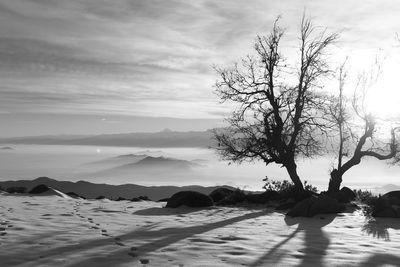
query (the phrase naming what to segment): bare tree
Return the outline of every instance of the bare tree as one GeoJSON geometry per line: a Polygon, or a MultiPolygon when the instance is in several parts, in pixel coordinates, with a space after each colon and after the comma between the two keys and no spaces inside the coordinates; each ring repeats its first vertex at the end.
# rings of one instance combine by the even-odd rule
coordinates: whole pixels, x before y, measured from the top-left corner
{"type": "Polygon", "coordinates": [[[316,89],[320,88],[320,80],[331,72],[326,59],[326,50],[338,38],[338,34],[329,34],[314,27],[311,21],[303,16],[300,29],[298,65],[289,65],[280,51],[284,30],[278,26],[279,17],[275,22],[271,32],[268,36],[257,36],[255,43],[255,56],[246,56],[240,64],[236,64],[231,68],[216,68],[220,78],[216,84],[217,92],[223,102],[229,101],[237,104],[237,108],[228,119],[229,128],[215,132],[215,137],[218,143],[217,149],[223,158],[235,162],[241,162],[245,160],[262,160],[267,165],[271,163],[279,164],[286,169],[296,188],[300,191],[305,190],[297,172],[296,158],[300,156],[311,157],[324,150],[325,145],[320,136],[326,132],[326,125],[322,115],[327,99],[318,93],[316,89]]]}
{"type": "Polygon", "coordinates": [[[377,71],[372,71],[368,74],[364,73],[359,77],[357,85],[350,103],[349,99],[343,94],[344,87],[347,75],[344,63],[339,69],[339,94],[337,101],[331,102],[330,110],[332,121],[336,128],[338,135],[338,163],[336,168],[331,171],[328,192],[335,193],[339,191],[343,175],[352,167],[359,164],[364,157],[372,157],[381,160],[395,159],[398,152],[398,143],[396,136],[397,127],[393,127],[393,122],[390,129],[386,130],[390,132],[390,137],[388,141],[382,140],[377,134],[378,120],[366,110],[365,101],[368,89],[376,80],[379,75],[379,63],[377,62],[377,71]],[[361,129],[357,130],[357,123],[359,124],[361,129]]]}

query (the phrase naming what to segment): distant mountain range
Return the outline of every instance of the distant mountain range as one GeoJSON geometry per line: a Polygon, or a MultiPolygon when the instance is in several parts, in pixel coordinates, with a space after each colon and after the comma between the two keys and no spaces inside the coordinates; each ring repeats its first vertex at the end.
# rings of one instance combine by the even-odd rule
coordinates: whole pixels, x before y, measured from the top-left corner
{"type": "Polygon", "coordinates": [[[154,157],[148,156],[136,162],[126,164],[107,170],[110,173],[117,173],[126,172],[132,174],[166,174],[166,172],[173,173],[188,172],[192,171],[192,168],[202,166],[193,162],[171,158],[159,157],[154,157]]]}
{"type": "Polygon", "coordinates": [[[177,132],[168,130],[154,133],[131,133],[113,134],[91,135],[77,135],[33,136],[9,138],[0,138],[0,143],[5,144],[34,144],[57,145],[80,145],[103,146],[143,147],[208,147],[213,146],[212,134],[211,130],[203,131],[177,132]]]}
{"type": "Polygon", "coordinates": [[[194,161],[190,161],[164,157],[163,156],[157,157],[149,156],[145,154],[129,154],[127,155],[122,155],[93,162],[88,164],[90,166],[94,166],[98,168],[97,172],[87,174],[86,177],[106,177],[125,176],[123,177],[137,176],[162,175],[162,176],[175,175],[184,173],[187,174],[193,170],[191,168],[205,166],[194,161]]]}
{"type": "Polygon", "coordinates": [[[126,155],[122,155],[104,159],[96,161],[86,164],[87,165],[94,165],[106,167],[113,167],[120,166],[125,164],[129,164],[137,162],[149,156],[145,154],[128,154],[126,155]]]}
{"type": "MultiPolygon", "coordinates": [[[[30,190],[38,185],[43,184],[65,193],[73,192],[87,198],[95,198],[99,196],[104,196],[108,198],[114,198],[122,197],[128,199],[132,199],[133,197],[146,196],[153,200],[157,200],[170,197],[176,192],[190,190],[196,191],[207,194],[218,188],[217,186],[209,187],[197,186],[193,185],[180,187],[176,186],[143,186],[132,184],[115,185],[103,184],[97,184],[84,181],[73,182],[65,181],[59,181],[46,177],[41,177],[34,180],[28,180],[8,181],[0,182],[0,187],[5,189],[11,187],[24,187],[30,190]]],[[[224,186],[225,187],[233,189],[232,187],[224,186]]]]}

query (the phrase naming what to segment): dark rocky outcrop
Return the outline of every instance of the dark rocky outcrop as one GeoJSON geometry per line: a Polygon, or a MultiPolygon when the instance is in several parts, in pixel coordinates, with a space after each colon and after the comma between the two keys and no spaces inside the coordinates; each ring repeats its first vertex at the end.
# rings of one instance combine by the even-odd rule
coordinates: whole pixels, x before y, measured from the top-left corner
{"type": "MultiPolygon", "coordinates": [[[[105,184],[99,184],[83,181],[74,182],[68,181],[59,181],[46,177],[40,177],[33,180],[4,181],[0,181],[0,186],[3,188],[18,187],[24,187],[28,189],[28,191],[38,185],[43,184],[56,189],[62,192],[73,192],[88,199],[93,199],[99,196],[104,196],[109,199],[114,199],[120,196],[130,200],[134,196],[141,196],[139,195],[147,196],[151,199],[160,199],[167,198],[176,193],[182,191],[195,191],[206,194],[209,194],[218,187],[214,186],[210,187],[196,186],[197,185],[177,187],[179,186],[143,186],[132,184],[113,185],[105,184]]],[[[228,186],[223,186],[228,188],[228,186]]]]}
{"type": "Polygon", "coordinates": [[[230,189],[224,187],[220,187],[212,191],[209,195],[213,200],[216,203],[220,201],[234,193],[234,191],[230,189]]]}
{"type": "Polygon", "coordinates": [[[232,191],[234,192],[216,203],[218,205],[235,205],[235,204],[244,202],[246,199],[246,195],[244,191],[239,189],[232,191]]]}
{"type": "Polygon", "coordinates": [[[287,214],[288,216],[295,217],[309,217],[309,210],[311,206],[315,201],[316,198],[312,197],[303,200],[296,204],[287,214]]]}
{"type": "Polygon", "coordinates": [[[400,218],[400,191],[391,191],[378,198],[372,203],[371,202],[372,210],[372,216],[377,217],[381,217],[400,218]]]}
{"type": "Polygon", "coordinates": [[[297,217],[301,216],[302,217],[310,217],[314,216],[318,214],[329,213],[337,213],[343,211],[345,207],[343,204],[339,203],[339,201],[334,198],[327,195],[321,195],[318,197],[311,197],[303,200],[296,204],[287,214],[288,216],[297,217]]]}
{"type": "Polygon", "coordinates": [[[275,209],[278,210],[287,210],[293,208],[297,203],[294,198],[289,198],[289,199],[281,201],[276,207],[275,209]]]}
{"type": "Polygon", "coordinates": [[[354,191],[347,187],[342,187],[342,188],[339,192],[338,191],[334,197],[335,198],[340,202],[343,203],[348,203],[356,199],[356,195],[354,191]]]}
{"type": "Polygon", "coordinates": [[[374,217],[378,217],[395,218],[400,218],[400,210],[394,207],[388,206],[386,208],[385,206],[382,210],[376,211],[373,215],[374,217]]]}
{"type": "Polygon", "coordinates": [[[169,198],[169,199],[166,206],[168,208],[176,208],[180,206],[197,207],[206,207],[211,206],[214,204],[212,198],[207,195],[194,191],[182,191],[177,193],[176,193],[169,198]]]}
{"type": "Polygon", "coordinates": [[[392,191],[383,195],[382,198],[386,200],[388,205],[400,205],[400,191],[392,191]]]}
{"type": "Polygon", "coordinates": [[[99,200],[106,199],[106,197],[104,196],[99,196],[94,199],[99,200]]]}
{"type": "Polygon", "coordinates": [[[38,185],[31,190],[30,189],[29,194],[40,194],[49,190],[51,189],[46,185],[44,184],[39,184],[41,185],[38,185]]]}
{"type": "Polygon", "coordinates": [[[6,192],[11,193],[25,193],[27,192],[27,188],[25,187],[18,186],[14,186],[12,187],[8,187],[6,190],[6,192]]]}

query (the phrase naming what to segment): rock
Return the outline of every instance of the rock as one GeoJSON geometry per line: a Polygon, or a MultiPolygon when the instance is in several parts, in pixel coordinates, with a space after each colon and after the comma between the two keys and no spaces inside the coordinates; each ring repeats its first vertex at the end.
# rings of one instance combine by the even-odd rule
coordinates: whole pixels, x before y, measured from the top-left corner
{"type": "Polygon", "coordinates": [[[288,199],[282,203],[278,205],[275,209],[278,210],[285,210],[293,208],[296,204],[296,203],[295,199],[291,198],[289,199],[288,199]]]}
{"type": "Polygon", "coordinates": [[[235,204],[244,202],[246,199],[246,195],[243,190],[238,189],[234,191],[232,191],[234,192],[223,199],[218,202],[217,201],[217,205],[233,205],[235,204]]]}
{"type": "Polygon", "coordinates": [[[234,193],[234,191],[230,189],[222,187],[221,187],[212,191],[209,195],[215,203],[220,201],[232,194],[234,193]]]}
{"type": "Polygon", "coordinates": [[[306,199],[305,199],[296,204],[287,214],[288,216],[295,217],[308,217],[309,215],[309,210],[311,206],[316,200],[316,198],[315,197],[311,197],[306,199]]]}
{"type": "Polygon", "coordinates": [[[168,202],[169,198],[164,198],[157,201],[158,202],[168,202]]]}
{"type": "Polygon", "coordinates": [[[268,202],[268,198],[264,195],[259,193],[252,193],[254,194],[250,194],[246,195],[245,199],[250,203],[260,204],[264,204],[268,202]]]}
{"type": "Polygon", "coordinates": [[[204,207],[213,206],[213,202],[212,198],[204,194],[198,192],[192,191],[182,191],[176,193],[172,196],[169,199],[166,206],[168,208],[176,208],[180,206],[197,207],[204,207]]]}
{"type": "Polygon", "coordinates": [[[128,199],[122,197],[118,197],[115,201],[124,201],[128,199]]]}
{"type": "Polygon", "coordinates": [[[344,205],[339,203],[338,200],[335,199],[327,195],[322,195],[317,198],[315,202],[312,203],[310,207],[308,216],[311,217],[317,214],[332,213],[337,213],[343,211],[345,207],[344,205]]]}
{"type": "Polygon", "coordinates": [[[99,196],[94,199],[98,200],[105,199],[107,198],[104,196],[99,196]]]}
{"type": "Polygon", "coordinates": [[[287,214],[288,216],[297,217],[301,216],[302,217],[310,217],[314,216],[318,214],[329,213],[337,213],[343,211],[345,207],[343,204],[341,204],[335,199],[327,195],[322,195],[318,197],[311,197],[301,201],[292,208],[287,214]]]}
{"type": "Polygon", "coordinates": [[[373,214],[371,214],[375,217],[381,217],[392,218],[396,218],[400,217],[396,210],[391,207],[386,207],[384,209],[373,214]]]}
{"type": "Polygon", "coordinates": [[[375,201],[371,202],[372,212],[372,216],[377,217],[381,217],[400,218],[400,191],[391,191],[375,199],[375,201]]]}
{"type": "Polygon", "coordinates": [[[6,192],[11,193],[26,193],[27,189],[25,187],[21,187],[15,186],[17,187],[10,187],[6,189],[6,192]]]}
{"type": "Polygon", "coordinates": [[[400,205],[400,191],[392,191],[383,195],[382,198],[383,199],[386,201],[387,205],[400,205]]]}
{"type": "Polygon", "coordinates": [[[336,197],[337,200],[342,203],[348,203],[356,199],[356,195],[354,191],[347,187],[342,187],[342,188],[338,193],[336,197]]]}
{"type": "Polygon", "coordinates": [[[250,194],[246,195],[246,200],[251,203],[262,204],[266,204],[269,200],[273,199],[277,199],[279,196],[278,192],[274,191],[268,191],[258,194],[250,194]]]}
{"type": "Polygon", "coordinates": [[[49,190],[51,189],[46,185],[42,184],[41,184],[39,185],[38,185],[28,192],[31,194],[40,194],[49,190]]]}

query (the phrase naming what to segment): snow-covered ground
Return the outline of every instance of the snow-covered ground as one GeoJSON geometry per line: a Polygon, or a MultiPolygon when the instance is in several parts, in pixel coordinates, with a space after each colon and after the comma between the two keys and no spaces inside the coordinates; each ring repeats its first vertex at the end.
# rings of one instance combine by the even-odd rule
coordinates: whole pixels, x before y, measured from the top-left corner
{"type": "Polygon", "coordinates": [[[400,266],[400,220],[394,219],[366,220],[360,211],[335,215],[319,215],[313,218],[288,218],[283,214],[262,206],[244,207],[214,207],[206,209],[192,209],[186,208],[170,209],[162,208],[165,203],[98,200],[79,200],[60,195],[34,196],[23,196],[3,194],[0,198],[0,266],[250,266],[400,266]]]}

